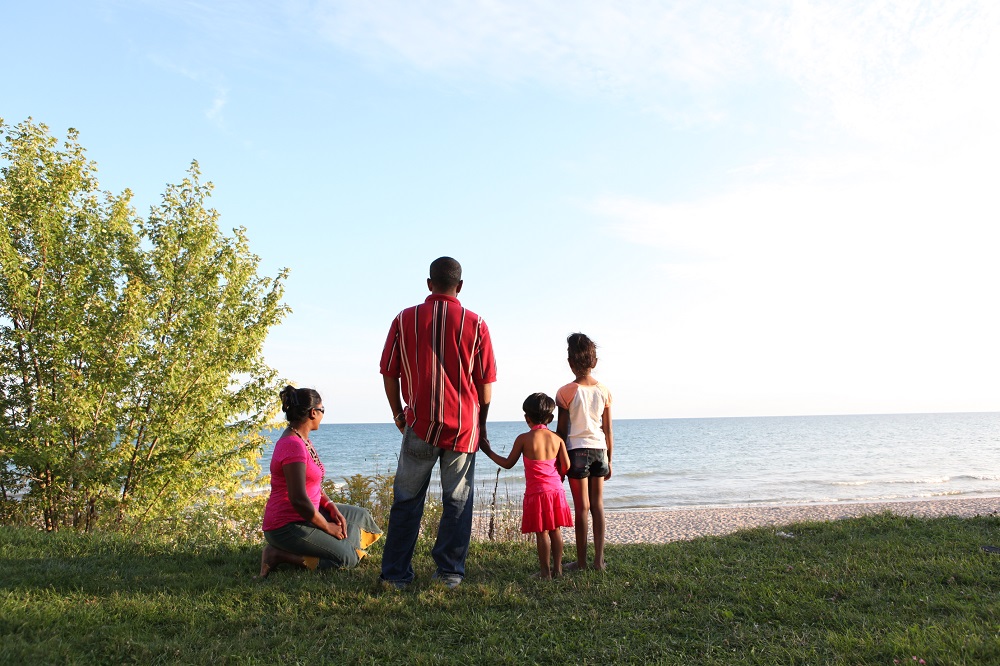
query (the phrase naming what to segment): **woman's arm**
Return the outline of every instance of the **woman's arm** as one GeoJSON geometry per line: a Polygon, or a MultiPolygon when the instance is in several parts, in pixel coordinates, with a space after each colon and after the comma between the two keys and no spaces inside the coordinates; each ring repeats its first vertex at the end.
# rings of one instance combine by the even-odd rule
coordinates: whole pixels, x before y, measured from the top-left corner
{"type": "Polygon", "coordinates": [[[523,446],[522,435],[515,439],[514,445],[511,451],[506,458],[501,457],[500,455],[494,452],[488,442],[484,444],[480,443],[480,449],[485,452],[490,459],[498,465],[506,469],[511,469],[520,457],[522,453],[523,446]]]}
{"type": "MultiPolygon", "coordinates": [[[[341,539],[345,538],[346,532],[342,525],[327,521],[312,503],[306,491],[306,464],[301,462],[285,463],[282,468],[285,477],[289,500],[295,510],[305,520],[310,522],[318,528],[330,534],[336,538],[341,539]]],[[[335,506],[332,506],[331,514],[340,515],[335,506]]]]}
{"type": "Polygon", "coordinates": [[[602,416],[602,429],[604,433],[607,449],[609,471],[605,478],[606,481],[611,478],[611,467],[613,447],[613,436],[611,410],[610,406],[606,406],[602,416]]]}

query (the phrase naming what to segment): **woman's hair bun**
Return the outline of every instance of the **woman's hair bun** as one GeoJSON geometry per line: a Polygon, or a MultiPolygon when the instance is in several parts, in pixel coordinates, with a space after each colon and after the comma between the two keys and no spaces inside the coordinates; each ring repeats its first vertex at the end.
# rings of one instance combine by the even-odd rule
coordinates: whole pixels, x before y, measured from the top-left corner
{"type": "Polygon", "coordinates": [[[280,392],[279,395],[281,400],[282,410],[287,413],[289,409],[297,406],[298,402],[296,388],[290,385],[286,385],[280,392]]]}
{"type": "Polygon", "coordinates": [[[289,423],[293,425],[300,423],[309,418],[311,411],[322,404],[322,399],[316,390],[308,388],[296,388],[288,384],[279,393],[282,409],[289,423]]]}

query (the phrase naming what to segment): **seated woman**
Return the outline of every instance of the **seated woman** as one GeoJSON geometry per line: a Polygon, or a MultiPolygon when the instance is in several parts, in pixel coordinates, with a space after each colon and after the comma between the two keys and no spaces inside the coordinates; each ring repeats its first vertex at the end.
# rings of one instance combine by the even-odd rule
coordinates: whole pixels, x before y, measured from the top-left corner
{"type": "Polygon", "coordinates": [[[309,438],[310,433],[318,428],[325,412],[320,395],[313,389],[297,389],[287,385],[280,393],[282,407],[289,424],[276,443],[270,464],[271,490],[265,509],[262,528],[267,543],[262,554],[260,578],[266,578],[274,567],[284,564],[313,569],[354,567],[367,554],[365,550],[381,536],[381,532],[368,511],[360,507],[333,504],[321,487],[325,469],[309,438]]]}

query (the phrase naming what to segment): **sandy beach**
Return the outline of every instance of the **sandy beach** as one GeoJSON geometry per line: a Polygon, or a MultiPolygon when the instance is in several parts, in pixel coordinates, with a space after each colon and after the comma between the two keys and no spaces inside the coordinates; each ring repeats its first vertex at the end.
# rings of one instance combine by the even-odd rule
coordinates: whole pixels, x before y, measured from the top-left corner
{"type": "MultiPolygon", "coordinates": [[[[994,515],[1000,511],[1000,497],[969,499],[941,499],[922,501],[796,505],[633,511],[613,511],[607,513],[607,543],[663,543],[709,535],[720,535],[760,526],[781,526],[796,522],[837,520],[889,511],[899,515],[924,517],[994,515]]],[[[572,529],[565,529],[564,534],[568,541],[572,539],[572,529]]]]}

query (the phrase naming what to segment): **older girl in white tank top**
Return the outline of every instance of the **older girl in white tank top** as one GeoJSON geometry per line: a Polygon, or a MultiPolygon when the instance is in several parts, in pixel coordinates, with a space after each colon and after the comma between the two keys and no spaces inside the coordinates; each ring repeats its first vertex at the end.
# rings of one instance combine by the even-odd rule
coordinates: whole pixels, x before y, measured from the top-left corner
{"type": "Polygon", "coordinates": [[[575,380],[557,391],[556,402],[559,409],[557,432],[566,442],[571,464],[568,475],[574,502],[577,562],[564,565],[564,570],[587,569],[588,513],[593,524],[594,554],[592,568],[602,571],[605,567],[604,550],[606,523],[603,504],[603,483],[610,479],[613,443],[610,390],[590,374],[597,362],[596,345],[583,333],[573,333],[567,339],[569,364],[575,375],[575,380]]]}

